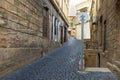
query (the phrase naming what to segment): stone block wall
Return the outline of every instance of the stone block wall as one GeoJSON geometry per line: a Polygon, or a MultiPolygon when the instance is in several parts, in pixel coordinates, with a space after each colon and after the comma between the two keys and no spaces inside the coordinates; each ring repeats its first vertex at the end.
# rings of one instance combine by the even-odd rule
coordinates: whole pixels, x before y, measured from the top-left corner
{"type": "MultiPolygon", "coordinates": [[[[105,32],[104,34],[105,24],[106,26],[106,38],[105,42],[106,46],[105,51],[101,52],[103,53],[101,56],[101,67],[107,67],[111,69],[113,73],[117,76],[118,80],[120,79],[120,54],[119,55],[120,51],[120,7],[117,5],[120,5],[120,1],[118,0],[102,0],[101,3],[101,7],[98,14],[99,14],[99,19],[101,15],[102,17],[102,22],[101,26],[100,23],[98,23],[98,29],[100,29],[100,27],[104,27],[102,29],[102,47],[103,49],[104,43],[104,36],[105,32]]],[[[100,41],[98,39],[99,43],[100,41]]],[[[101,38],[99,38],[100,40],[101,38]]]]}
{"type": "Polygon", "coordinates": [[[1,0],[0,7],[0,36],[1,34],[0,39],[0,47],[8,48],[9,46],[9,48],[16,47],[35,47],[39,46],[40,41],[41,43],[40,39],[43,38],[42,35],[42,8],[40,4],[37,4],[38,2],[31,0],[1,0]]]}
{"type": "Polygon", "coordinates": [[[42,0],[0,0],[0,79],[5,76],[20,68],[33,61],[41,57],[46,53],[51,50],[60,46],[60,44],[56,42],[53,42],[43,37],[43,23],[42,4],[43,4],[42,0]]]}

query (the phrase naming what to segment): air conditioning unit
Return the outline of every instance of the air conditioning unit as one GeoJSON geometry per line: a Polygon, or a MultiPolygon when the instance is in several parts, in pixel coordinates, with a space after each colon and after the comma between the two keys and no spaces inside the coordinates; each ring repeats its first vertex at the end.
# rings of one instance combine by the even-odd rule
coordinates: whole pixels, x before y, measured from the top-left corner
{"type": "Polygon", "coordinates": [[[93,16],[93,19],[92,24],[95,25],[97,24],[97,17],[95,16],[93,16]]]}

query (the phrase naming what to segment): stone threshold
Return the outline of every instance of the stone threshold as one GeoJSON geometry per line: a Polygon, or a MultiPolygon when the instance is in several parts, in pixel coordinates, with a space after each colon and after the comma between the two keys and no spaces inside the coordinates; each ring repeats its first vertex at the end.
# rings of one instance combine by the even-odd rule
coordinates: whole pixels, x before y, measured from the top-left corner
{"type": "Polygon", "coordinates": [[[78,71],[79,75],[79,79],[77,80],[116,80],[112,72],[107,68],[96,68],[92,67],[94,68],[87,68],[83,71],[78,71]]]}

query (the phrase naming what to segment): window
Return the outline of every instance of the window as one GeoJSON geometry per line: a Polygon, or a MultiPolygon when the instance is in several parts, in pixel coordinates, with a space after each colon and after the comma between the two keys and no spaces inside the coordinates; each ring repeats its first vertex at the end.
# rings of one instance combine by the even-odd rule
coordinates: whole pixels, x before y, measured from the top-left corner
{"type": "Polygon", "coordinates": [[[48,37],[48,33],[49,21],[49,11],[48,13],[49,9],[46,7],[44,7],[43,10],[43,37],[49,38],[48,37]]]}
{"type": "Polygon", "coordinates": [[[52,24],[51,35],[51,40],[54,40],[54,16],[52,14],[52,24]]]}
{"type": "Polygon", "coordinates": [[[99,40],[100,45],[99,43],[100,47],[102,47],[102,42],[103,44],[102,40],[103,41],[102,37],[103,39],[103,29],[102,25],[103,19],[101,15],[100,20],[100,27],[99,38],[100,42],[99,40]]]}
{"type": "Polygon", "coordinates": [[[56,29],[57,25],[56,27],[57,22],[57,18],[55,18],[54,25],[54,34],[56,35],[57,34],[56,30],[58,29],[56,29]]]}
{"type": "Polygon", "coordinates": [[[107,24],[106,23],[106,19],[104,22],[104,38],[103,51],[107,50],[106,49],[106,32],[107,34],[106,30],[107,24]]]}

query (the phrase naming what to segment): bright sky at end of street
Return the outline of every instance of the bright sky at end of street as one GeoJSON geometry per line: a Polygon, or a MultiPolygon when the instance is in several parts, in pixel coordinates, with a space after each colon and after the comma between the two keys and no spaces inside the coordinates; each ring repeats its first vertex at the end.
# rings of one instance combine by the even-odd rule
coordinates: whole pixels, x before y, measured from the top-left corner
{"type": "Polygon", "coordinates": [[[84,1],[86,0],[70,0],[69,11],[69,16],[75,16],[76,14],[76,12],[75,5],[84,1]]]}
{"type": "Polygon", "coordinates": [[[86,0],[71,0],[69,1],[73,4],[74,2],[74,5],[84,1],[86,0]]]}

